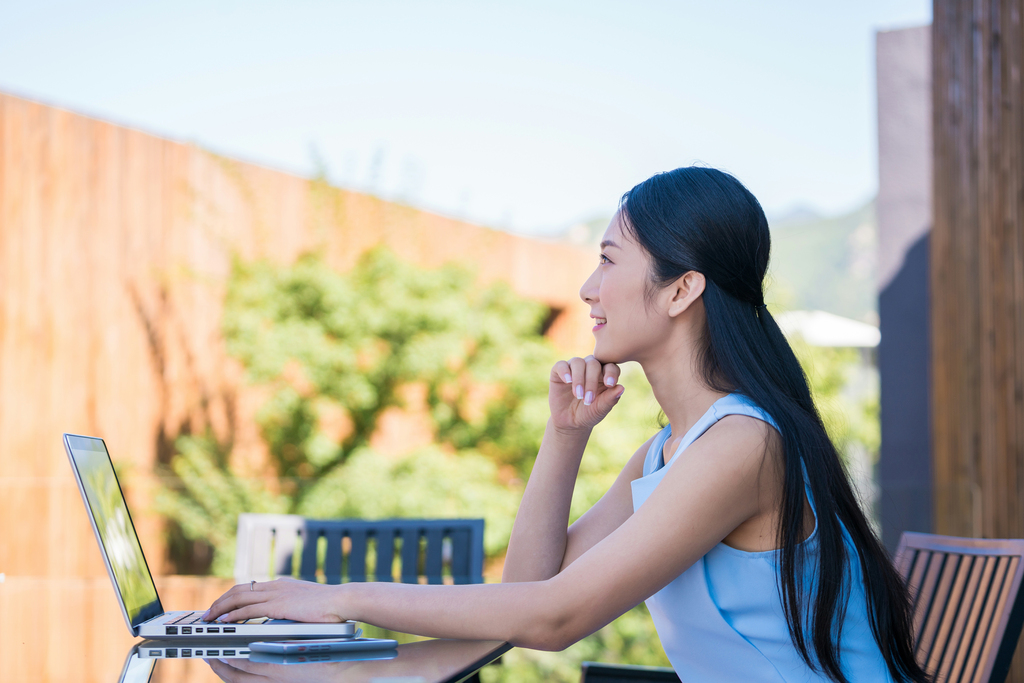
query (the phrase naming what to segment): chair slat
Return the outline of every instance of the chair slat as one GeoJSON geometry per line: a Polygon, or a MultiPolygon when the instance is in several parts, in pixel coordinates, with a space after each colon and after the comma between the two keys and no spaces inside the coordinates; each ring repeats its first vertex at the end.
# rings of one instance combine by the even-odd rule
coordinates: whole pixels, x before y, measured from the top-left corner
{"type": "Polygon", "coordinates": [[[442,574],[443,564],[443,558],[442,553],[444,541],[443,528],[436,527],[427,529],[425,533],[426,543],[426,549],[424,561],[424,574],[429,584],[439,584],[443,583],[442,574]]]}
{"type": "Polygon", "coordinates": [[[455,584],[466,584],[471,583],[470,576],[470,532],[465,529],[453,529],[449,534],[449,538],[452,545],[451,573],[455,584]]]}
{"type": "Polygon", "coordinates": [[[363,529],[353,529],[350,533],[351,549],[349,554],[348,569],[348,581],[353,582],[365,582],[367,579],[366,556],[367,546],[367,531],[363,529]]]}
{"type": "Polygon", "coordinates": [[[929,584],[928,577],[929,567],[935,574],[931,582],[932,587],[937,579],[937,573],[941,567],[941,556],[933,566],[935,554],[929,551],[922,551],[917,553],[908,583],[908,587],[914,606],[913,636],[916,643],[920,636],[931,600],[931,589],[926,589],[926,584],[929,584]]]}
{"type": "Polygon", "coordinates": [[[937,641],[941,642],[941,657],[934,657],[939,648],[933,647],[932,661],[934,661],[937,680],[947,681],[957,655],[963,643],[963,633],[972,604],[973,592],[977,585],[979,570],[984,558],[967,555],[963,557],[960,563],[949,600],[946,606],[937,641]]]}
{"type": "Polygon", "coordinates": [[[270,579],[272,571],[270,554],[273,544],[273,529],[268,526],[257,526],[252,528],[250,537],[251,549],[249,555],[250,563],[246,570],[251,571],[253,579],[260,581],[270,579]]]}
{"type": "Polygon", "coordinates": [[[907,577],[911,575],[911,570],[915,560],[920,553],[915,548],[908,548],[901,545],[893,561],[894,565],[901,576],[907,577]]]}
{"type": "Polygon", "coordinates": [[[326,583],[331,584],[340,584],[342,581],[342,559],[343,533],[341,529],[331,528],[327,528],[324,533],[326,541],[326,546],[324,562],[324,574],[326,583]]]}
{"type": "Polygon", "coordinates": [[[949,673],[949,681],[969,680],[972,669],[970,665],[972,652],[978,652],[974,645],[977,641],[978,625],[983,605],[997,560],[997,558],[990,556],[978,556],[973,566],[971,581],[968,586],[968,593],[964,599],[971,605],[967,614],[957,651],[949,673]]]}
{"type": "Polygon", "coordinates": [[[944,553],[934,553],[926,577],[925,584],[922,589],[921,600],[927,599],[927,615],[924,619],[924,623],[918,638],[917,651],[918,661],[927,662],[929,661],[943,606],[948,595],[958,560],[956,557],[951,557],[944,553]]]}
{"type": "Polygon", "coordinates": [[[303,544],[301,553],[299,575],[302,580],[311,581],[316,581],[318,545],[321,534],[318,528],[307,525],[303,528],[302,533],[303,544]]]}
{"type": "Polygon", "coordinates": [[[283,576],[292,576],[294,552],[295,547],[299,538],[299,530],[290,526],[276,526],[274,530],[274,542],[272,566],[273,573],[271,579],[283,576]]]}
{"type": "MultiPolygon", "coordinates": [[[[1005,569],[1006,565],[1005,558],[994,556],[991,559],[991,566],[987,580],[984,585],[979,588],[979,617],[969,655],[962,677],[963,681],[975,681],[979,679],[983,650],[992,618],[991,612],[994,608],[994,602],[992,598],[994,587],[1001,582],[1000,575],[1005,569]]],[[[995,592],[999,592],[996,587],[995,592]]]]}
{"type": "Polygon", "coordinates": [[[393,576],[394,546],[397,529],[391,527],[377,531],[376,537],[377,557],[375,575],[375,580],[379,582],[393,582],[393,576]]]}
{"type": "Polygon", "coordinates": [[[418,583],[419,577],[419,567],[420,549],[419,545],[420,533],[416,527],[406,525],[401,530],[402,545],[401,556],[401,582],[413,584],[418,583]]]}
{"type": "Polygon", "coordinates": [[[1020,557],[1002,557],[989,595],[992,606],[991,612],[985,614],[987,630],[980,656],[980,665],[975,676],[975,681],[985,681],[990,677],[994,659],[994,649],[998,646],[996,642],[997,630],[996,626],[1006,607],[1013,576],[1020,561],[1020,557]]]}

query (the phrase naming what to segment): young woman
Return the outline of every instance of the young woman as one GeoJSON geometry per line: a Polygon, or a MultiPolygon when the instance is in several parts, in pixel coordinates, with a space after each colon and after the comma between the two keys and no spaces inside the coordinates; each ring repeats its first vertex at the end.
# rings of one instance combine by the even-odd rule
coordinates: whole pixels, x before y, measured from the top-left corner
{"type": "Polygon", "coordinates": [[[354,619],[403,632],[440,637],[506,640],[523,647],[560,651],[646,599],[668,657],[683,681],[923,681],[928,679],[914,661],[909,603],[903,583],[866,521],[815,408],[798,361],[764,304],[763,289],[770,244],[767,222],[758,201],[733,177],[709,168],[688,167],[652,177],[628,191],[604,236],[599,266],[579,291],[596,322],[594,355],[558,362],[551,370],[549,397],[551,417],[513,529],[501,585],[431,586],[371,583],[331,586],[286,580],[234,587],[214,603],[207,617],[232,621],[258,616],[319,621],[354,619]],[[670,424],[636,451],[604,498],[568,529],[569,505],[581,458],[592,429],[622,397],[618,365],[629,360],[640,363],[670,424]]]}

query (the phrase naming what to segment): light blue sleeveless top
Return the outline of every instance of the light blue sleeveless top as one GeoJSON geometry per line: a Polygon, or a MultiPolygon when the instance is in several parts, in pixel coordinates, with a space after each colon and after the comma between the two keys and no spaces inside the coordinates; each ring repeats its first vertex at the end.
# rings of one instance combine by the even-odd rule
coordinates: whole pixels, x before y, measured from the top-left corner
{"type": "MultiPolygon", "coordinates": [[[[646,602],[667,655],[682,682],[723,681],[805,682],[829,680],[807,666],[792,643],[778,590],[777,551],[745,552],[720,543],[646,602]]],[[[890,675],[870,628],[860,562],[850,561],[847,589],[850,595],[840,642],[841,665],[849,681],[892,682],[890,675]]],[[[663,446],[671,436],[671,426],[666,427],[655,438],[647,453],[641,478],[631,482],[634,511],[640,508],[682,451],[724,416],[736,414],[757,418],[779,429],[773,419],[744,395],[731,394],[715,402],[699,421],[686,433],[668,464],[663,461],[663,446]]],[[[817,523],[815,529],[805,542],[805,586],[810,586],[817,553],[817,523]]],[[[843,529],[851,559],[858,557],[851,538],[843,529]]],[[[805,483],[805,493],[811,501],[811,494],[805,483]]]]}

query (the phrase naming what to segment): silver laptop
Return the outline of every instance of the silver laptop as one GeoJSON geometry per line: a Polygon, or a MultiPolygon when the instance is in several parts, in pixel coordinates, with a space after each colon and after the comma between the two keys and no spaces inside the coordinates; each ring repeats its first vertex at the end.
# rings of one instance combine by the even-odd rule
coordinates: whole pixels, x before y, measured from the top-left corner
{"type": "Polygon", "coordinates": [[[237,623],[205,622],[200,619],[206,610],[165,612],[159,598],[107,450],[102,438],[64,434],[63,440],[105,562],[127,624],[134,635],[154,639],[180,638],[277,639],[315,637],[346,637],[355,635],[357,625],[351,621],[336,623],[307,623],[284,620],[260,618],[237,623]]]}

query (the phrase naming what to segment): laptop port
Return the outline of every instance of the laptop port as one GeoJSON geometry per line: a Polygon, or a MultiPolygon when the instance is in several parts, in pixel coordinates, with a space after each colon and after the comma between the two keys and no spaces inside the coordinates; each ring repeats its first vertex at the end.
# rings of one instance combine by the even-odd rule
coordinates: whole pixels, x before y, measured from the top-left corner
{"type": "Polygon", "coordinates": [[[195,627],[195,633],[201,633],[203,632],[203,628],[201,627],[195,627]]]}
{"type": "Polygon", "coordinates": [[[159,657],[160,653],[162,652],[158,649],[153,649],[149,650],[149,656],[154,657],[159,657]]]}
{"type": "Polygon", "coordinates": [[[187,635],[192,634],[192,627],[181,627],[181,634],[183,635],[187,635]]]}
{"type": "Polygon", "coordinates": [[[206,655],[208,657],[215,657],[219,656],[219,650],[207,650],[206,655]]]}
{"type": "Polygon", "coordinates": [[[192,655],[192,651],[191,649],[183,648],[181,651],[181,657],[191,657],[192,655]]]}
{"type": "Polygon", "coordinates": [[[165,657],[170,658],[176,658],[178,653],[177,648],[166,648],[165,651],[165,657]]]}
{"type": "Polygon", "coordinates": [[[224,649],[222,653],[223,656],[234,656],[235,654],[235,650],[231,649],[224,649]]]}
{"type": "Polygon", "coordinates": [[[195,655],[196,657],[200,657],[203,655],[203,651],[199,649],[195,650],[195,655]]]}
{"type": "Polygon", "coordinates": [[[178,627],[176,626],[169,626],[165,627],[165,634],[168,635],[177,635],[178,633],[178,627]]]}
{"type": "Polygon", "coordinates": [[[234,633],[236,632],[236,628],[234,627],[224,627],[223,632],[226,633],[234,633]]]}
{"type": "Polygon", "coordinates": [[[218,627],[208,627],[207,629],[207,633],[218,633],[220,632],[220,628],[218,627]]]}

